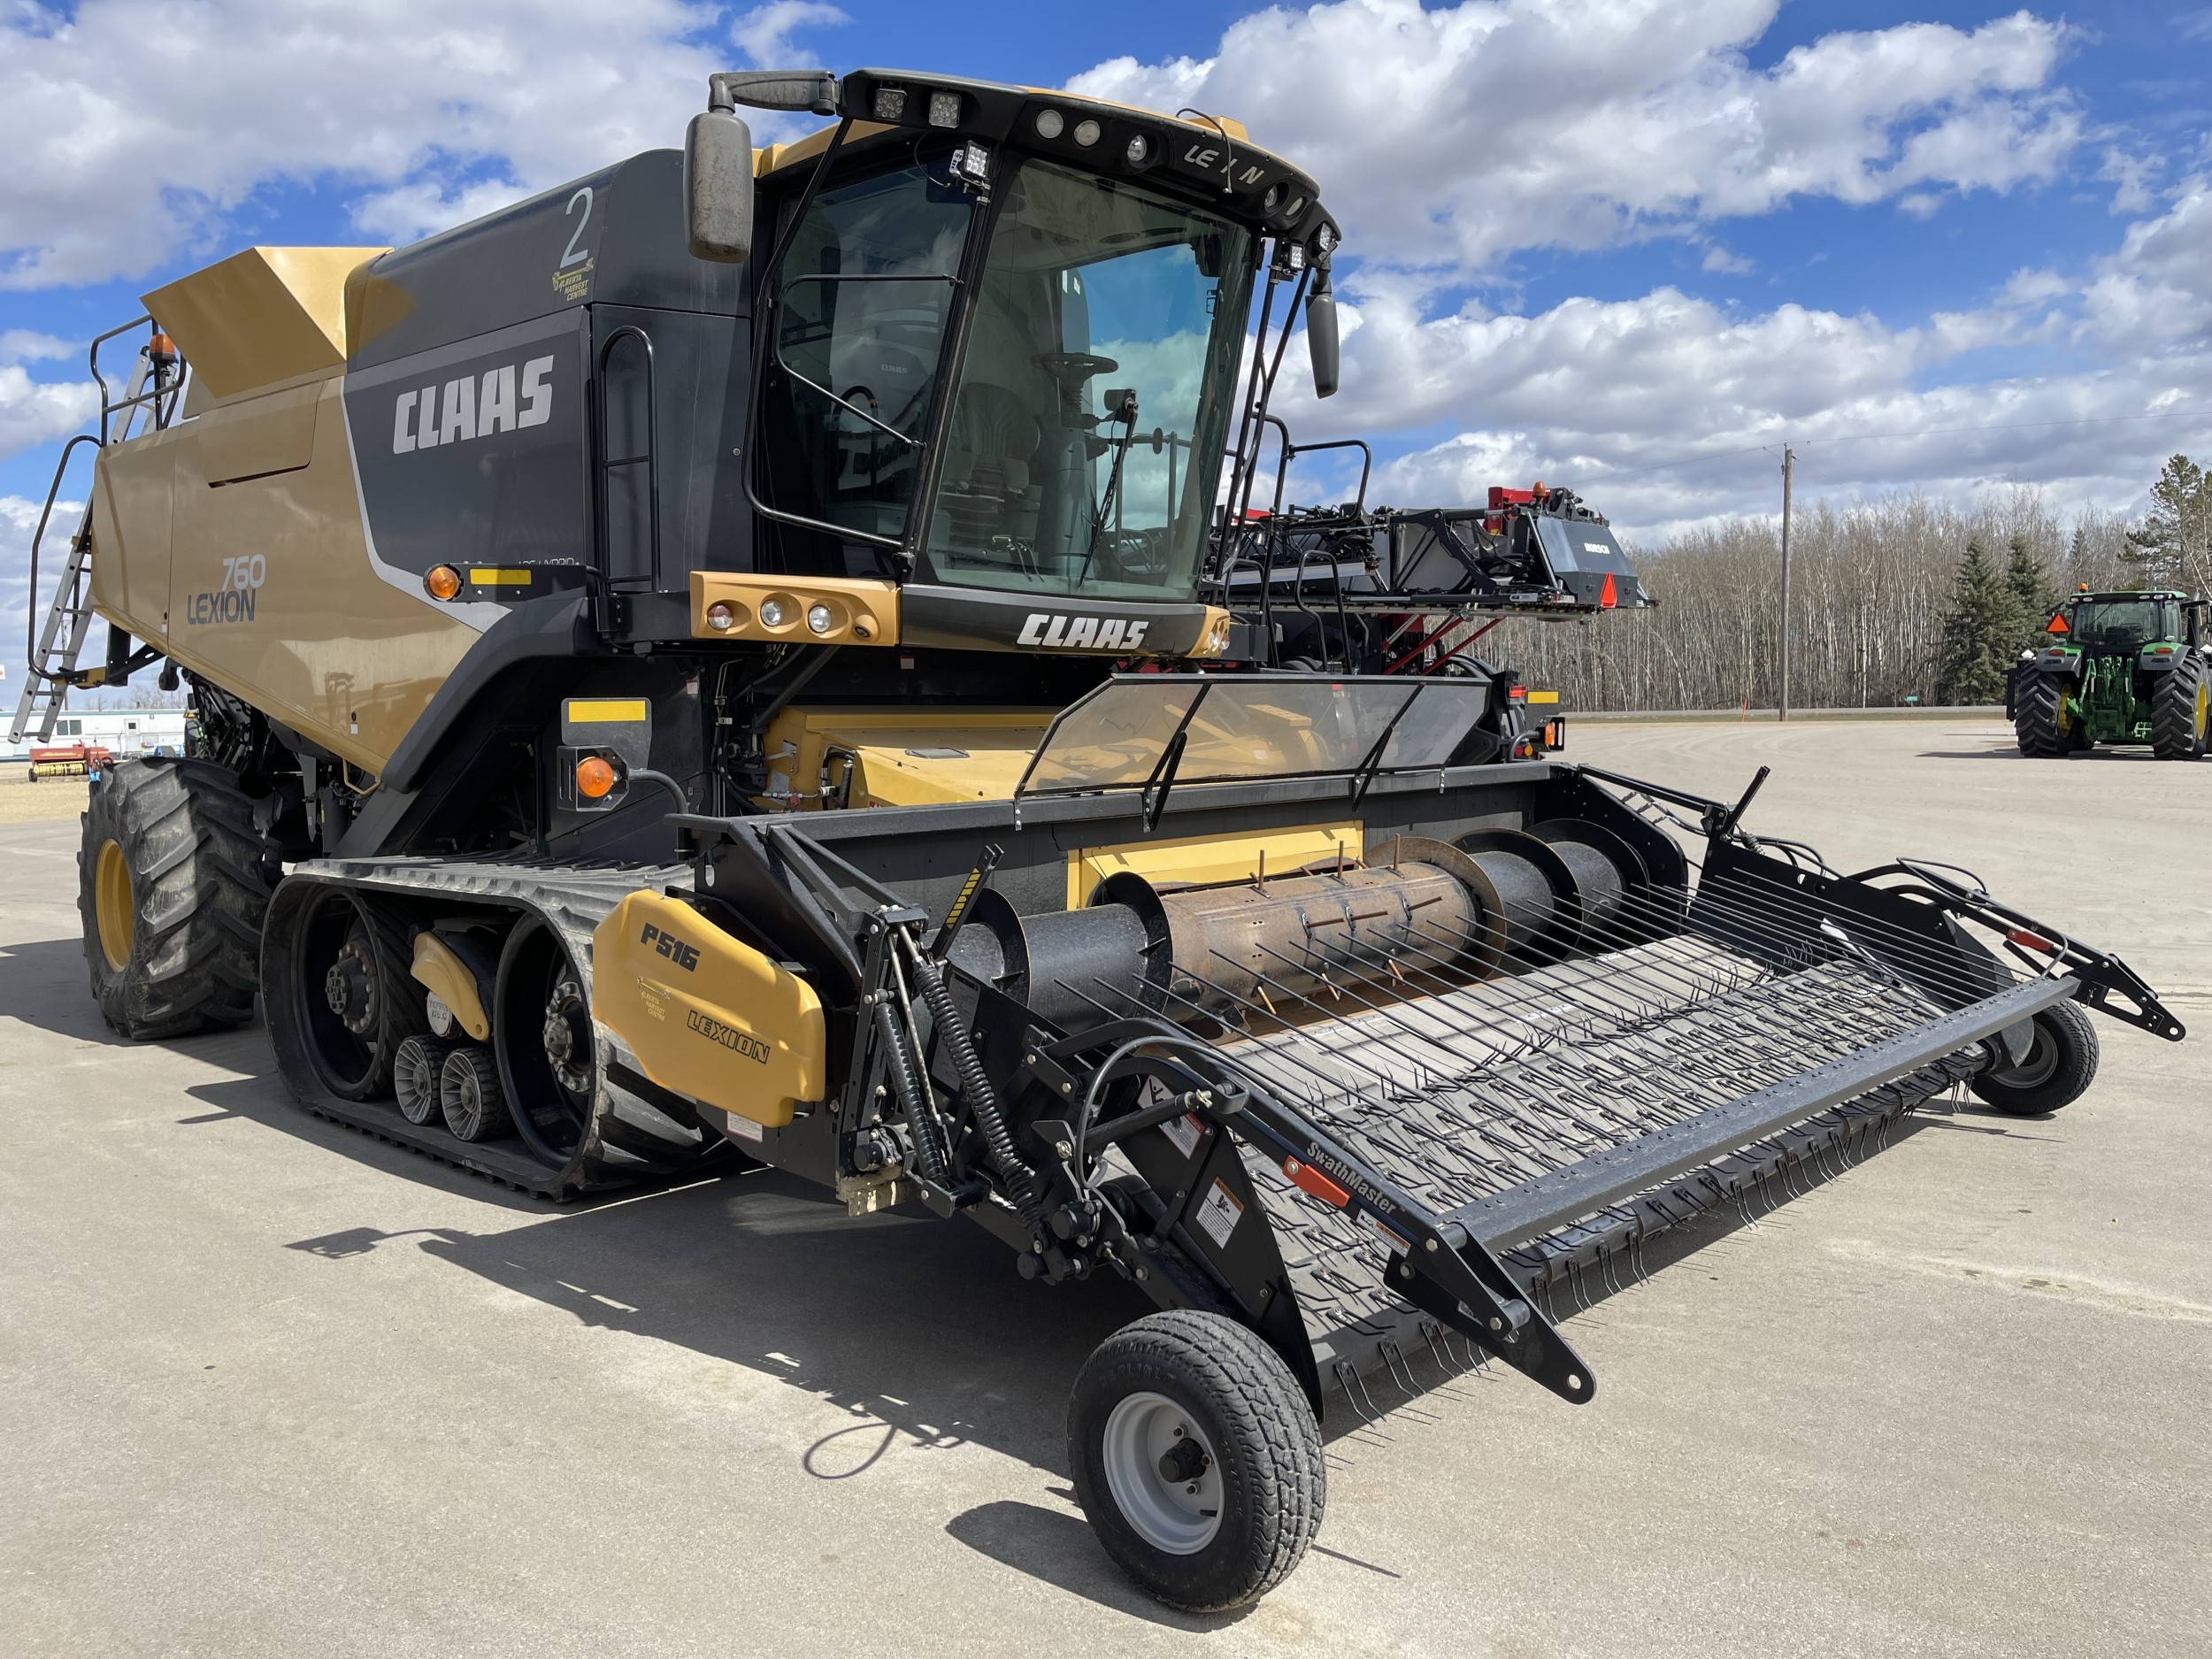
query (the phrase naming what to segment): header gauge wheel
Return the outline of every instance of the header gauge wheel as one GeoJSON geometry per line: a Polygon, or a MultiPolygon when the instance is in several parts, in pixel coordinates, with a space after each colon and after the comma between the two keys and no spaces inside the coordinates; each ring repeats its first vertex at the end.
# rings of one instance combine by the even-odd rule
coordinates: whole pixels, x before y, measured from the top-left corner
{"type": "Polygon", "coordinates": [[[1085,1364],[1075,1385],[1068,1421],[1069,1455],[1078,1499],[1107,1553],[1148,1592],[1170,1605],[1191,1611],[1219,1610],[1255,1601],[1295,1569],[1318,1529],[1325,1498],[1325,1468],[1318,1425],[1300,1386],[1279,1355],[1255,1332],[1222,1315],[1177,1309],[1140,1319],[1102,1343],[1085,1364]]]}

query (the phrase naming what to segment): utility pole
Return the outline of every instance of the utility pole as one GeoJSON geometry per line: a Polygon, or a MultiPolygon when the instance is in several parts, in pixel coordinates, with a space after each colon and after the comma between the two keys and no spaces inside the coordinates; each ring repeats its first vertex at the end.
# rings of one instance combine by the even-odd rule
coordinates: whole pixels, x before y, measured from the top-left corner
{"type": "Polygon", "coordinates": [[[1793,449],[1786,443],[1782,462],[1783,491],[1780,541],[1781,565],[1778,721],[1787,722],[1790,703],[1791,635],[1790,627],[1790,546],[1793,449]]]}

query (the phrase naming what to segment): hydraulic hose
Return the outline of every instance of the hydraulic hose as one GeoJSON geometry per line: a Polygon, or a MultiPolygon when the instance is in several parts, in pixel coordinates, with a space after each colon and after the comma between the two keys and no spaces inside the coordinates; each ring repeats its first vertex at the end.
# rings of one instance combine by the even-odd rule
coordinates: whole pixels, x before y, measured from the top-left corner
{"type": "Polygon", "coordinates": [[[924,957],[903,931],[900,935],[934,1025],[952,1059],[964,1092],[986,1137],[995,1164],[1035,1238],[1046,1237],[1042,1204],[1037,1194],[1034,1172],[1019,1156],[995,1093],[944,982],[941,966],[924,957]]]}

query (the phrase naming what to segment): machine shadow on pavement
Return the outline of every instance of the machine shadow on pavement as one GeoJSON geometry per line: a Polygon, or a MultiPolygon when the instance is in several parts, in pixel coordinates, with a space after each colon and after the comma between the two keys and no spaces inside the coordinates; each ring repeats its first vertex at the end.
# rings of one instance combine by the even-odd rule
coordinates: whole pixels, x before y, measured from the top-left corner
{"type": "Polygon", "coordinates": [[[0,944],[0,1010],[25,1024],[65,1037],[115,1047],[129,1046],[104,1022],[97,1005],[86,993],[86,970],[82,942],[74,937],[0,944]]]}

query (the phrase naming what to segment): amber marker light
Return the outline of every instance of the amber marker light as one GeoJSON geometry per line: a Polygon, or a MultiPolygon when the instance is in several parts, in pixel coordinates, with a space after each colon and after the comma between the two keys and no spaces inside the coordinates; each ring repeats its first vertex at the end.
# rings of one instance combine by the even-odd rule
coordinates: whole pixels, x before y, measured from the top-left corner
{"type": "Polygon", "coordinates": [[[451,565],[439,565],[428,571],[424,579],[425,590],[435,600],[449,601],[457,596],[462,587],[462,580],[458,572],[451,565]]]}
{"type": "Polygon", "coordinates": [[[611,791],[618,780],[617,770],[608,760],[597,756],[593,756],[578,762],[575,777],[579,794],[587,799],[596,800],[603,798],[611,791]]]}

